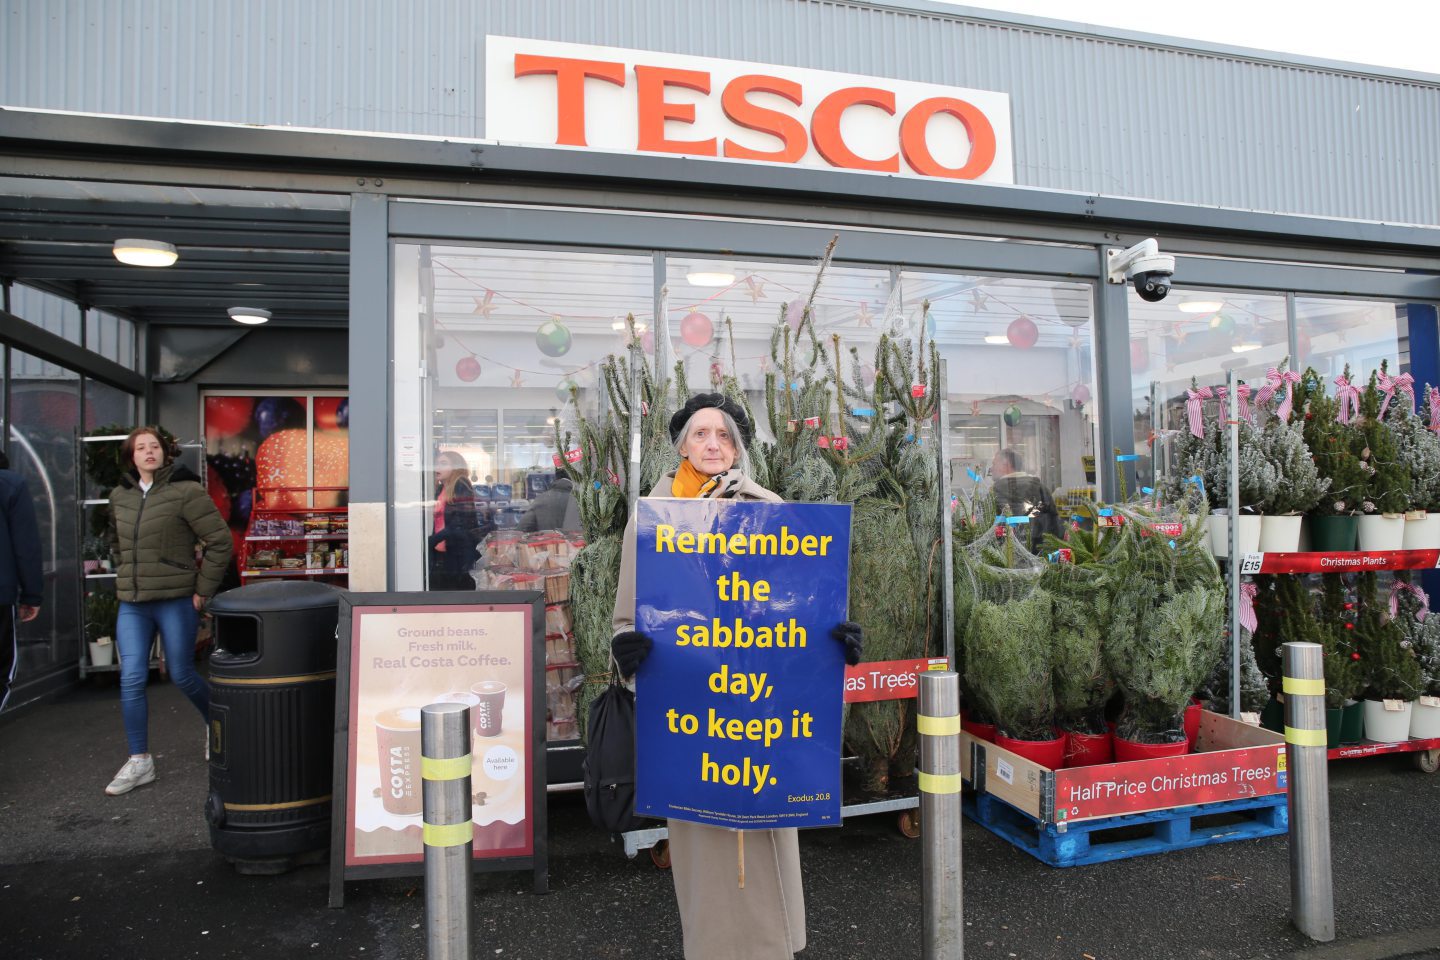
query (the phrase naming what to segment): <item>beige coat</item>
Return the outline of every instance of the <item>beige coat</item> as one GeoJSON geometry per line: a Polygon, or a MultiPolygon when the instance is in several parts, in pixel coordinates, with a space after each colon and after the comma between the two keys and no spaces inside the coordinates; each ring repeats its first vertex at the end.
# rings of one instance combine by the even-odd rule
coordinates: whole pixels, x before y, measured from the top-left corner
{"type": "MultiPolygon", "coordinates": [[[[673,819],[667,823],[672,871],[683,932],[685,960],[789,960],[806,945],[804,900],[796,829],[744,830],[745,888],[738,888],[738,831],[673,819]]],[[[625,531],[617,598],[612,620],[615,633],[633,629],[635,605],[635,519],[633,513],[625,531]]],[[[710,497],[779,502],[781,498],[741,474],[730,473],[710,497]]],[[[662,477],[649,496],[669,497],[673,474],[662,477]]]]}

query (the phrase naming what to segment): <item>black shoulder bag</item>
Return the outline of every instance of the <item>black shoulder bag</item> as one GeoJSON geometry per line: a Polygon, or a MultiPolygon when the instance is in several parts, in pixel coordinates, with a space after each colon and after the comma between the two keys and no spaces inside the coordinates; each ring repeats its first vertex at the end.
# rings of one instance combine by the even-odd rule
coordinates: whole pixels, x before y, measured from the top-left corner
{"type": "Polygon", "coordinates": [[[614,679],[589,706],[587,727],[588,741],[582,766],[584,793],[587,809],[595,825],[612,832],[624,832],[642,828],[645,822],[634,815],[636,762],[635,739],[636,724],[634,693],[614,679]]]}

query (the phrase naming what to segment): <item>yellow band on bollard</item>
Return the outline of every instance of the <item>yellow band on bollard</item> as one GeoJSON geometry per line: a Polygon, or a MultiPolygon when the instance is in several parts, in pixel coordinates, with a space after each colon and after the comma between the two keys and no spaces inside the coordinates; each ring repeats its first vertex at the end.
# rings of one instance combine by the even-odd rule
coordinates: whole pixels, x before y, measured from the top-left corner
{"type": "Polygon", "coordinates": [[[1282,692],[1286,694],[1324,696],[1326,692],[1323,679],[1304,679],[1288,677],[1282,677],[1282,692]]]}
{"type": "Polygon", "coordinates": [[[436,847],[452,847],[462,845],[473,840],[473,823],[468,820],[463,822],[454,824],[439,824],[423,823],[423,841],[425,845],[436,847]]]}
{"type": "Polygon", "coordinates": [[[422,756],[422,763],[421,770],[423,779],[434,781],[448,781],[460,779],[471,775],[473,763],[470,753],[462,756],[453,758],[434,758],[422,756]]]}
{"type": "Polygon", "coordinates": [[[933,794],[955,794],[961,792],[962,777],[960,773],[941,775],[917,771],[918,787],[921,792],[933,794]]]}
{"type": "Polygon", "coordinates": [[[961,729],[960,717],[956,715],[945,717],[935,717],[917,714],[917,730],[919,734],[929,736],[941,736],[958,734],[961,729]]]}
{"type": "Polygon", "coordinates": [[[1286,742],[1301,746],[1317,746],[1324,747],[1328,745],[1328,737],[1326,729],[1299,729],[1286,726],[1284,732],[1286,742]]]}

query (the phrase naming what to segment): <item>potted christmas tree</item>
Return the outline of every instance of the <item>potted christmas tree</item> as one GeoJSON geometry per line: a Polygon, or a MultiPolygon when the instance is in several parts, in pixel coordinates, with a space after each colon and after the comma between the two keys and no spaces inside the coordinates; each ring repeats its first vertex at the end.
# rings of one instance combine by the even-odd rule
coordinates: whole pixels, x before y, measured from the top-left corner
{"type": "Polygon", "coordinates": [[[1365,731],[1369,741],[1396,742],[1408,739],[1413,702],[1419,697],[1422,678],[1415,651],[1398,624],[1389,617],[1387,606],[1378,597],[1375,572],[1358,574],[1357,586],[1359,614],[1355,629],[1366,687],[1365,712],[1365,731]]]}
{"type": "Polygon", "coordinates": [[[1429,616],[1427,594],[1411,581],[1398,576],[1392,586],[1393,602],[1397,611],[1396,620],[1414,656],[1420,672],[1420,694],[1412,710],[1410,729],[1410,738],[1425,739],[1440,737],[1440,616],[1429,616]]]}
{"type": "Polygon", "coordinates": [[[1316,464],[1319,476],[1330,482],[1326,494],[1310,515],[1311,549],[1317,552],[1353,551],[1356,547],[1358,523],[1366,491],[1367,477],[1359,456],[1364,447],[1364,439],[1350,422],[1352,416],[1348,366],[1344,375],[1346,398],[1344,409],[1336,399],[1326,395],[1323,382],[1314,368],[1308,368],[1302,375],[1298,390],[1297,408],[1303,418],[1303,436],[1316,464]]]}
{"type": "Polygon", "coordinates": [[[1045,590],[1034,589],[1025,598],[996,603],[985,599],[976,603],[972,613],[973,627],[966,645],[966,666],[972,688],[997,724],[996,744],[1054,770],[1064,765],[1065,739],[1054,727],[1055,705],[1051,674],[1051,598],[1045,590]]]}
{"type": "Polygon", "coordinates": [[[1362,551],[1392,551],[1403,548],[1405,513],[1410,506],[1411,478],[1408,465],[1401,460],[1391,428],[1380,416],[1382,397],[1377,385],[1378,374],[1373,373],[1360,401],[1361,418],[1359,427],[1364,443],[1360,456],[1362,467],[1367,475],[1366,491],[1359,523],[1359,546],[1362,551]]]}
{"type": "Polygon", "coordinates": [[[1109,595],[1104,576],[1104,559],[1109,546],[1118,538],[1099,527],[1088,530],[1074,529],[1066,541],[1049,534],[1042,550],[1051,560],[1039,577],[1042,590],[1051,597],[1051,663],[1057,724],[1066,733],[1066,767],[1109,762],[1113,756],[1113,740],[1104,719],[1104,708],[1114,692],[1114,682],[1104,661],[1103,645],[1110,617],[1109,595]]]}
{"type": "Polygon", "coordinates": [[[1383,419],[1395,440],[1397,456],[1407,469],[1411,480],[1411,488],[1401,549],[1440,549],[1440,438],[1415,411],[1412,381],[1409,374],[1391,379],[1386,372],[1386,365],[1382,363],[1379,385],[1389,405],[1382,401],[1383,419]]]}
{"type": "Polygon", "coordinates": [[[1327,574],[1321,576],[1321,596],[1319,622],[1320,640],[1324,647],[1324,665],[1327,706],[1327,730],[1331,723],[1330,710],[1340,710],[1338,737],[1332,736],[1331,745],[1360,742],[1364,728],[1364,704],[1355,698],[1364,686],[1365,674],[1356,631],[1358,616],[1358,599],[1341,574],[1327,574]]]}
{"type": "Polygon", "coordinates": [[[1260,506],[1262,521],[1260,548],[1261,552],[1295,552],[1299,546],[1302,516],[1318,506],[1329,487],[1329,480],[1321,477],[1300,428],[1278,419],[1269,422],[1259,433],[1258,445],[1270,468],[1262,475],[1268,479],[1273,471],[1274,483],[1264,491],[1266,495],[1260,506]]]}

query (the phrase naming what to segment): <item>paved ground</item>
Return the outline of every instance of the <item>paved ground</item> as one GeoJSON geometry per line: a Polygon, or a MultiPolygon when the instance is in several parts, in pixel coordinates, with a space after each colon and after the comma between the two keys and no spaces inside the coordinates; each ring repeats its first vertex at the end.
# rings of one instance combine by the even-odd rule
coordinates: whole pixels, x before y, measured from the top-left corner
{"type": "MultiPolygon", "coordinates": [[[[351,882],[344,910],[327,909],[328,868],[315,865],[278,877],[242,877],[211,851],[200,810],[206,787],[202,726],[173,686],[152,686],[152,732],[160,780],[123,798],[106,798],[101,791],[125,757],[116,690],[93,687],[0,724],[0,959],[77,958],[415,958],[424,956],[423,897],[417,879],[351,882]]],[[[1288,849],[1284,838],[1249,841],[1064,871],[1046,867],[968,822],[965,828],[966,957],[1084,960],[1147,960],[1151,958],[1287,958],[1321,960],[1440,957],[1440,776],[1421,775],[1404,756],[1332,763],[1332,827],[1339,941],[1313,946],[1289,927],[1288,849]]],[[[479,958],[677,958],[679,934],[670,879],[643,855],[633,862],[588,823],[578,795],[550,797],[551,894],[532,896],[527,875],[477,877],[473,924],[479,958]]],[[[810,944],[802,959],[920,956],[920,842],[902,838],[890,816],[874,816],[802,835],[810,944]]]]}

